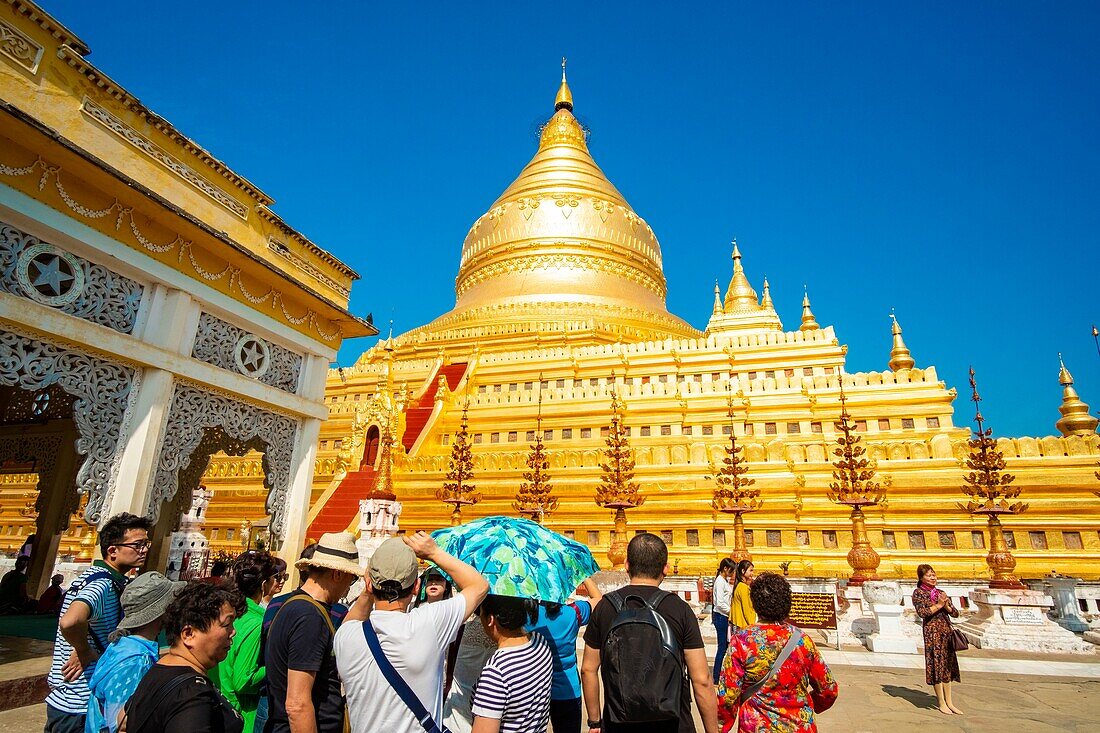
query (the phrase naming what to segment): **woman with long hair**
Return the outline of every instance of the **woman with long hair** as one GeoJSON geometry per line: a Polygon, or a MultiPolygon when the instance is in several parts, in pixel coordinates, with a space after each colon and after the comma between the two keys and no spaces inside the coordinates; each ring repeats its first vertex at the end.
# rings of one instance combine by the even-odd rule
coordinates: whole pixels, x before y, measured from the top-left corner
{"type": "Polygon", "coordinates": [[[714,684],[718,684],[719,676],[728,645],[729,637],[729,616],[733,590],[730,580],[735,568],[733,561],[728,558],[723,558],[719,564],[713,584],[713,607],[711,615],[717,638],[717,649],[713,667],[713,678],[714,684]]]}
{"type": "Polygon", "coordinates": [[[266,667],[260,664],[261,629],[264,615],[263,599],[272,595],[283,577],[275,558],[267,551],[248,551],[237,557],[230,567],[230,582],[245,599],[246,611],[234,621],[235,636],[227,657],[218,666],[212,678],[229,703],[243,715],[245,733],[252,733],[258,706],[266,677],[266,667]]]}
{"type": "Polygon", "coordinates": [[[749,560],[745,559],[738,562],[735,570],[729,619],[732,626],[731,635],[737,630],[746,628],[756,623],[757,619],[757,614],[753,604],[750,589],[754,579],[754,564],[749,560]]]}
{"type": "Polygon", "coordinates": [[[926,682],[934,688],[940,712],[949,715],[963,713],[953,704],[951,684],[961,680],[954,642],[954,636],[949,617],[957,617],[959,613],[946,593],[936,587],[938,580],[935,570],[928,564],[920,564],[917,569],[918,587],[913,591],[912,600],[915,611],[922,621],[925,649],[926,682]]]}

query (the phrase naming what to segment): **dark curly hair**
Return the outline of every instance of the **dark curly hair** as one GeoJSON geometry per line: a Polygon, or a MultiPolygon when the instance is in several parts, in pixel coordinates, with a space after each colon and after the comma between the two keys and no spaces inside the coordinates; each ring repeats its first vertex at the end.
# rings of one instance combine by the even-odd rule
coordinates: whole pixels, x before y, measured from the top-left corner
{"type": "Polygon", "coordinates": [[[179,639],[184,628],[189,626],[198,630],[205,631],[220,618],[223,604],[229,604],[239,618],[246,610],[246,601],[233,585],[223,585],[200,581],[192,581],[180,591],[168,606],[164,614],[163,629],[169,645],[174,645],[179,639]]]}
{"type": "Polygon", "coordinates": [[[495,618],[497,623],[500,627],[509,631],[515,631],[520,629],[528,623],[535,623],[538,616],[538,602],[534,600],[500,595],[488,595],[479,608],[479,613],[495,618]]]}
{"type": "Polygon", "coordinates": [[[230,567],[230,575],[232,580],[243,595],[248,598],[256,596],[260,591],[264,583],[270,578],[279,573],[275,559],[269,552],[252,550],[241,554],[235,559],[230,567]]]}
{"type": "Polygon", "coordinates": [[[764,572],[757,576],[750,587],[750,599],[761,623],[781,623],[789,616],[792,598],[790,585],[784,577],[774,572],[764,572]]]}

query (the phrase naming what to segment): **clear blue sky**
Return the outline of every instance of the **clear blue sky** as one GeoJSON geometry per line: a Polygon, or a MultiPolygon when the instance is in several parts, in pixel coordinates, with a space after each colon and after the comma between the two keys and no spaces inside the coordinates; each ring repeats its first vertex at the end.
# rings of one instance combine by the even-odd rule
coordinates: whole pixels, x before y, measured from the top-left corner
{"type": "MultiPolygon", "coordinates": [[[[671,310],[701,329],[709,316],[714,280],[730,278],[729,239],[737,237],[756,288],[766,273],[787,328],[798,327],[803,282],[808,285],[819,322],[834,325],[854,371],[885,368],[890,344],[888,313],[895,307],[918,366],[932,365],[960,392],[955,421],[969,425],[966,370],[971,362],[979,372],[985,412],[997,434],[1050,434],[1058,414],[1057,353],[1062,350],[1084,399],[1100,409],[1100,362],[1089,329],[1100,317],[1096,294],[1100,228],[1100,2],[1056,2],[632,4],[602,8],[587,4],[131,2],[46,2],[47,8],[92,46],[92,62],[276,199],[282,217],[362,273],[351,307],[401,331],[423,324],[454,305],[453,278],[465,233],[534,153],[536,128],[551,112],[561,55],[567,55],[578,116],[593,129],[590,146],[601,167],[655,231],[663,247],[671,310]]],[[[340,362],[349,364],[371,342],[360,340],[344,347],[340,362]]]]}

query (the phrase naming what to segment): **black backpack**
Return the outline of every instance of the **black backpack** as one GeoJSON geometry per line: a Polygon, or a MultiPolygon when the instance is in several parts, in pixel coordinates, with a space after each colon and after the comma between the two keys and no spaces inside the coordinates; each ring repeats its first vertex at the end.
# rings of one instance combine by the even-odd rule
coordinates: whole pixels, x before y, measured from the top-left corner
{"type": "Polygon", "coordinates": [[[639,723],[671,720],[680,717],[681,699],[687,680],[681,644],[675,639],[667,621],[655,610],[670,593],[658,590],[647,601],[635,594],[623,596],[618,590],[603,597],[612,604],[616,613],[601,651],[601,672],[604,688],[606,713],[612,723],[639,723]]]}

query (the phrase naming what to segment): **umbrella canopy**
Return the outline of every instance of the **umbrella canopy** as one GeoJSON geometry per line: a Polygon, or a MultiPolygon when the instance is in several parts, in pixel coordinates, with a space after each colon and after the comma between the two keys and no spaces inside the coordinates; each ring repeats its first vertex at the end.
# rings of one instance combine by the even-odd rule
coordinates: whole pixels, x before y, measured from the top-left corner
{"type": "Polygon", "coordinates": [[[550,530],[531,520],[504,516],[492,516],[454,527],[437,530],[431,534],[442,549],[474,567],[490,582],[490,593],[502,595],[565,603],[580,584],[600,568],[587,547],[550,530]]]}

